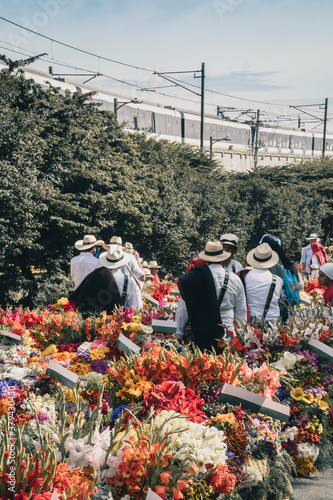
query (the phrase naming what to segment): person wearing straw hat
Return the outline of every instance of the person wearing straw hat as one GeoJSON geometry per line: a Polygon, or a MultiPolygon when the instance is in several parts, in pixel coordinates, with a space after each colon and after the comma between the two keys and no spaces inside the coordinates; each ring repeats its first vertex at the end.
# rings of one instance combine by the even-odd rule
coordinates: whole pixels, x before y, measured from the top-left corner
{"type": "Polygon", "coordinates": [[[129,309],[132,305],[135,309],[139,309],[139,303],[138,296],[134,280],[122,273],[122,269],[129,259],[129,254],[124,253],[122,247],[116,244],[111,244],[107,251],[102,253],[99,258],[101,266],[93,271],[86,277],[75,291],[70,295],[69,300],[74,303],[76,307],[82,314],[87,315],[101,312],[105,310],[109,315],[113,313],[114,307],[123,305],[125,309],[129,309]]]}
{"type": "Polygon", "coordinates": [[[308,245],[302,248],[301,260],[302,272],[304,274],[308,280],[311,272],[310,266],[311,260],[313,253],[311,246],[312,243],[319,243],[320,239],[318,238],[316,233],[311,233],[308,238],[305,239],[308,240],[308,245]]]}
{"type": "Polygon", "coordinates": [[[79,255],[72,258],[70,264],[71,273],[71,277],[74,282],[76,289],[87,275],[97,268],[101,266],[99,259],[95,257],[97,252],[97,247],[102,245],[105,243],[101,240],[97,240],[93,235],[85,235],[83,239],[77,241],[74,245],[76,249],[80,251],[79,255]]]}
{"type": "Polygon", "coordinates": [[[323,294],[323,298],[325,303],[325,307],[331,304],[333,307],[333,263],[326,263],[320,267],[318,281],[319,279],[319,286],[322,287],[324,286],[327,287],[325,293],[323,294]]]}
{"type": "Polygon", "coordinates": [[[200,253],[198,257],[204,261],[206,265],[199,266],[179,277],[177,281],[181,296],[178,305],[176,316],[177,327],[176,338],[181,339],[184,335],[185,327],[189,319],[196,345],[201,349],[217,349],[218,340],[224,333],[223,323],[229,329],[233,329],[235,320],[245,320],[247,315],[245,294],[241,281],[237,275],[224,269],[222,263],[229,258],[231,254],[224,251],[220,241],[211,241],[206,244],[205,250],[200,253]]]}
{"type": "Polygon", "coordinates": [[[230,253],[232,255],[223,263],[223,267],[229,271],[236,274],[243,269],[243,266],[237,261],[232,257],[237,253],[239,249],[239,243],[238,245],[239,238],[235,235],[230,233],[226,233],[221,235],[220,240],[223,246],[223,250],[230,253]]]}
{"type": "Polygon", "coordinates": [[[252,250],[247,255],[247,263],[254,268],[247,273],[245,281],[245,291],[248,305],[252,321],[260,322],[264,320],[268,321],[272,321],[276,319],[280,316],[279,300],[282,290],[283,280],[278,276],[272,274],[269,269],[277,264],[279,260],[279,255],[273,251],[268,243],[262,243],[252,250]]]}
{"type": "Polygon", "coordinates": [[[152,277],[151,280],[154,284],[158,284],[160,283],[160,279],[158,275],[158,270],[162,267],[158,265],[156,260],[153,260],[148,262],[148,268],[150,269],[152,277]]]}

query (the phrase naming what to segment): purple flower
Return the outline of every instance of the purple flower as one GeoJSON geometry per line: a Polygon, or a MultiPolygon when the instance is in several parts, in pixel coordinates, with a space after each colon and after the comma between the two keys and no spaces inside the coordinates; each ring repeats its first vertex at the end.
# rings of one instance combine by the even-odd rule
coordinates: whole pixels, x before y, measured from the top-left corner
{"type": "Polygon", "coordinates": [[[42,423],[48,422],[48,417],[47,413],[43,413],[37,412],[37,417],[39,422],[42,423]]]}
{"type": "Polygon", "coordinates": [[[99,360],[94,360],[91,362],[91,366],[93,370],[94,371],[101,374],[106,374],[108,369],[108,364],[107,360],[103,359],[99,360]]]}
{"type": "Polygon", "coordinates": [[[90,353],[87,351],[78,351],[77,354],[78,357],[83,357],[88,361],[90,361],[90,353]]]}

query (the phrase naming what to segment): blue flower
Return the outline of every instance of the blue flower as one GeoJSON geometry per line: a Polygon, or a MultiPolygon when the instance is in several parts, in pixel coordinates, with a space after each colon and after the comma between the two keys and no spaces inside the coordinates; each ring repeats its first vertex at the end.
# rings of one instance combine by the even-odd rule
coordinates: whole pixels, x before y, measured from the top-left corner
{"type": "Polygon", "coordinates": [[[110,418],[112,422],[116,421],[119,416],[122,412],[127,406],[128,405],[124,404],[115,409],[112,413],[110,418]]]}

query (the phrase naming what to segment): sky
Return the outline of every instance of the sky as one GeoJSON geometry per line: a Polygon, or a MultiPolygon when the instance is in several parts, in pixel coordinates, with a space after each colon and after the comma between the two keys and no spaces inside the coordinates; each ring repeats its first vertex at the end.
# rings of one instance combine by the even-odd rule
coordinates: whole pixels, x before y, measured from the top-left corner
{"type": "MultiPolygon", "coordinates": [[[[300,114],[306,128],[316,127],[320,130],[320,120],[311,119],[289,105],[321,104],[329,97],[329,129],[333,130],[332,50],[333,32],[332,28],[333,0],[171,0],[13,0],[9,2],[1,1],[0,17],[53,39],[46,39],[0,19],[0,51],[14,60],[45,52],[49,54],[32,66],[47,71],[50,64],[56,74],[104,74],[91,80],[91,85],[120,93],[125,96],[200,111],[200,88],[188,87],[196,93],[173,86],[152,72],[191,71],[172,75],[190,85],[200,85],[200,78],[193,79],[194,71],[200,76],[201,65],[205,62],[205,112],[216,115],[217,105],[236,108],[229,116],[236,116],[237,110],[260,109],[265,118],[282,124],[286,114],[296,116],[300,114]],[[56,40],[87,51],[101,57],[89,56],[59,44],[56,40]],[[105,61],[103,57],[150,70],[146,71],[105,61]],[[110,78],[122,79],[131,85],[121,84],[110,78]]],[[[304,109],[323,119],[323,106],[313,106],[304,109]]],[[[90,77],[70,76],[82,83],[90,77]]]]}

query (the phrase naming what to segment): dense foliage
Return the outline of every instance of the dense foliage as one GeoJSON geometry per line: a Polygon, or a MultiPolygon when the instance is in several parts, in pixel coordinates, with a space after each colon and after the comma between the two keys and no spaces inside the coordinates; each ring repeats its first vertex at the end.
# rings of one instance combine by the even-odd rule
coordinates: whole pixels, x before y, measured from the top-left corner
{"type": "Polygon", "coordinates": [[[22,304],[28,306],[47,303],[66,293],[72,286],[69,276],[69,262],[74,253],[73,243],[87,233],[108,241],[113,234],[121,235],[125,241],[131,241],[144,258],[160,260],[165,270],[180,274],[209,238],[216,238],[223,232],[234,232],[240,235],[245,253],[266,231],[281,236],[288,252],[296,256],[305,242],[304,237],[313,230],[328,238],[331,231],[332,212],[333,162],[329,160],[276,168],[265,168],[244,174],[225,173],[207,154],[189,146],[150,139],[143,134],[127,134],[117,122],[113,113],[101,110],[91,100],[91,94],[62,94],[54,86],[44,89],[31,80],[27,80],[17,64],[2,57],[8,67],[0,72],[0,166],[1,174],[0,197],[0,267],[1,277],[0,304],[22,304]]]}

